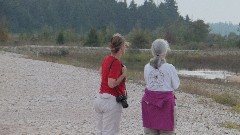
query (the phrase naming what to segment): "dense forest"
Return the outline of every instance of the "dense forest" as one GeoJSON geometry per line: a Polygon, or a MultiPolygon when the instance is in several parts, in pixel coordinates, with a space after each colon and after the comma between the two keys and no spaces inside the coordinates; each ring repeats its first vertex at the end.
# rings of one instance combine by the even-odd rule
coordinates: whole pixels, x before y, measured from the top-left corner
{"type": "Polygon", "coordinates": [[[174,22],[180,18],[176,4],[173,0],[166,0],[166,2],[159,5],[156,5],[153,0],[145,1],[144,5],[137,7],[137,4],[132,0],[131,4],[128,7],[126,1],[122,2],[118,2],[114,0],[40,0],[0,0],[0,17],[6,16],[9,23],[9,30],[12,32],[26,32],[38,30],[47,25],[52,27],[55,29],[70,27],[74,28],[79,32],[84,32],[88,31],[92,27],[99,29],[110,24],[114,24],[117,30],[125,33],[130,31],[137,22],[141,24],[142,28],[146,28],[152,30],[159,26],[162,26],[174,22]]]}
{"type": "MultiPolygon", "coordinates": [[[[178,7],[175,0],[165,0],[158,5],[155,4],[153,0],[145,0],[143,5],[139,6],[132,0],[128,6],[126,0],[117,1],[115,0],[40,0],[0,0],[0,42],[6,41],[10,41],[9,33],[16,36],[22,41],[28,41],[30,40],[35,42],[42,41],[57,41],[58,44],[63,44],[67,42],[80,42],[85,45],[90,46],[100,46],[106,43],[114,32],[119,32],[125,35],[133,45],[134,48],[145,48],[154,38],[161,37],[167,39],[171,45],[172,44],[196,46],[196,43],[203,43],[210,46],[216,43],[226,44],[226,42],[222,43],[225,37],[224,37],[219,34],[214,34],[210,33],[209,25],[202,20],[193,21],[187,16],[181,16],[178,11],[178,7]]],[[[232,46],[235,46],[239,37],[236,34],[237,38],[234,42],[231,42],[232,46]]]]}

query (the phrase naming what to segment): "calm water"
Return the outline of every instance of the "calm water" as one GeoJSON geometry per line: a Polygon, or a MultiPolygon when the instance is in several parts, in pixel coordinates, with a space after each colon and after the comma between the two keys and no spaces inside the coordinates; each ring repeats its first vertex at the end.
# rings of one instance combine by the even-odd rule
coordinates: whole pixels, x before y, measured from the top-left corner
{"type": "Polygon", "coordinates": [[[192,71],[186,70],[178,70],[178,74],[184,76],[197,77],[205,79],[227,79],[225,78],[230,77],[236,74],[231,72],[220,70],[218,71],[210,70],[204,69],[206,70],[200,69],[202,70],[196,70],[192,71]]]}

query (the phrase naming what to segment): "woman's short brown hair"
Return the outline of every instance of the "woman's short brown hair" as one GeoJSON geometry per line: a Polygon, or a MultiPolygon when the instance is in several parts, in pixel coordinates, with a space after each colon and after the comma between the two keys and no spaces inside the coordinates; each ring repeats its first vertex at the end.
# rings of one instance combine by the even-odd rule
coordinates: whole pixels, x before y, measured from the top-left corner
{"type": "Polygon", "coordinates": [[[121,46],[121,45],[125,44],[126,40],[125,39],[121,34],[117,33],[113,35],[111,39],[110,48],[112,53],[116,53],[120,50],[121,46]]]}

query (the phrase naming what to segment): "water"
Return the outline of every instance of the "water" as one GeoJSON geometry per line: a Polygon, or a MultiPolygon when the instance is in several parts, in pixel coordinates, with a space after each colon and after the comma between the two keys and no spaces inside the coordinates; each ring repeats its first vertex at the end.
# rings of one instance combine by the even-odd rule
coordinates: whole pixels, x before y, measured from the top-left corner
{"type": "Polygon", "coordinates": [[[206,79],[224,79],[224,80],[234,75],[234,73],[222,70],[217,71],[215,70],[200,69],[198,70],[191,71],[187,70],[178,70],[178,74],[184,76],[196,77],[206,79]]]}

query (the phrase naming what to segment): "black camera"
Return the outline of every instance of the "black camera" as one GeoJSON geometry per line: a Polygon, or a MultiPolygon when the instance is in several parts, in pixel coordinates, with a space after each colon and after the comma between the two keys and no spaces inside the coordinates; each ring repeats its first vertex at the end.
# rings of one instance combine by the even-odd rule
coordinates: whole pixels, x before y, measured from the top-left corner
{"type": "Polygon", "coordinates": [[[123,108],[127,108],[128,106],[127,100],[127,96],[121,95],[119,96],[117,96],[116,99],[117,102],[122,104],[123,108]]]}

